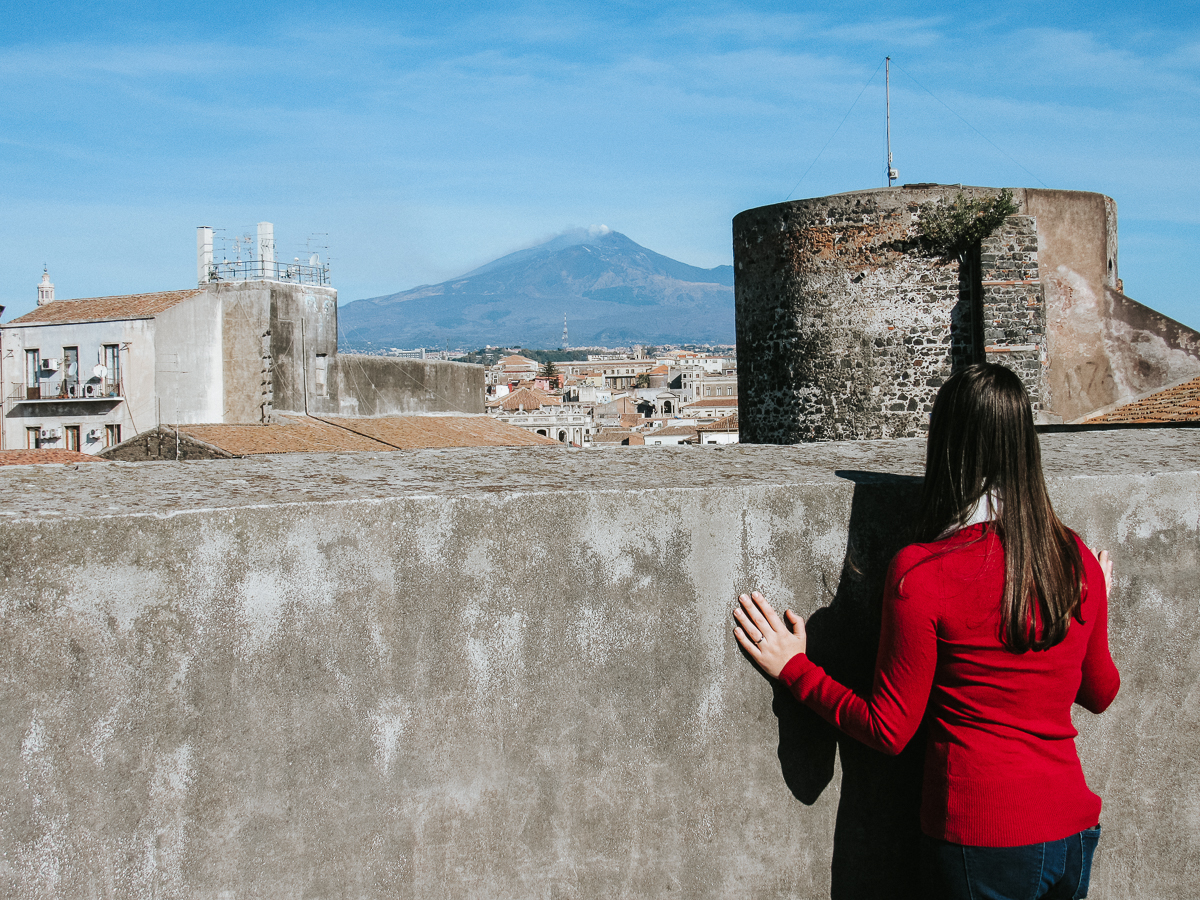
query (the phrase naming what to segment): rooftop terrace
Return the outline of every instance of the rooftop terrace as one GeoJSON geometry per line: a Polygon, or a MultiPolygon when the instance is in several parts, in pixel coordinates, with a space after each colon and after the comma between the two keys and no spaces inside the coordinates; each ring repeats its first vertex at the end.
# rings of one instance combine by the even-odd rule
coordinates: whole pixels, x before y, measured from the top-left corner
{"type": "MultiPolygon", "coordinates": [[[[921,466],[921,440],[837,444],[571,451],[555,448],[452,449],[0,470],[0,704],[0,742],[13,749],[0,769],[0,841],[8,848],[0,889],[6,896],[309,897],[541,897],[838,898],[916,897],[914,802],[921,748],[889,759],[839,737],[760,677],[741,656],[729,632],[732,598],[753,586],[810,617],[812,656],[853,684],[871,669],[878,581],[910,518],[921,466]]],[[[1200,620],[1195,583],[1200,566],[1200,429],[1062,433],[1042,437],[1051,494],[1062,518],[1116,561],[1110,633],[1124,688],[1107,714],[1076,716],[1083,767],[1106,804],[1093,896],[1182,900],[1200,895],[1200,828],[1193,827],[1200,790],[1200,620]]]]}

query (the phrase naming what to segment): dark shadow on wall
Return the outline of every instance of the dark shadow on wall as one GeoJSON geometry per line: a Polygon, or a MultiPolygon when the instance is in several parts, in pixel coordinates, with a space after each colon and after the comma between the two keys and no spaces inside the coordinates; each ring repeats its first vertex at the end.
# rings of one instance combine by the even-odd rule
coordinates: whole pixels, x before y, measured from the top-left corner
{"type": "Polygon", "coordinates": [[[981,249],[977,246],[966,251],[959,262],[958,300],[951,312],[951,371],[955,372],[971,364],[985,360],[985,343],[982,298],[982,272],[981,249]]]}
{"type": "MultiPolygon", "coordinates": [[[[813,804],[833,777],[835,746],[841,759],[842,778],[831,865],[831,900],[919,899],[919,800],[925,740],[921,729],[900,756],[890,757],[841,734],[775,683],[774,711],[780,725],[778,754],[784,780],[795,797],[807,805],[813,804]]],[[[922,479],[876,472],[838,471],[836,475],[855,482],[845,559],[837,586],[827,586],[833,600],[807,619],[809,657],[835,679],[859,692],[869,692],[879,638],[882,586],[891,557],[909,540],[908,531],[922,479]]]]}

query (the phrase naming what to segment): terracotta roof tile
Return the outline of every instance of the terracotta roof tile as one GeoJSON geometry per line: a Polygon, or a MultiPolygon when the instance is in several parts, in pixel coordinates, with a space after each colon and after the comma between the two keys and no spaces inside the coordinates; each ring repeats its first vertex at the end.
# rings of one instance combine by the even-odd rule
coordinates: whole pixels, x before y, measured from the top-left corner
{"type": "Polygon", "coordinates": [[[620,445],[627,441],[631,445],[644,445],[644,436],[637,432],[625,429],[603,429],[592,436],[592,443],[607,443],[620,445]]]}
{"type": "MultiPolygon", "coordinates": [[[[249,456],[280,453],[383,451],[454,447],[559,445],[556,441],[498,421],[488,416],[400,416],[373,418],[328,417],[289,417],[283,422],[267,425],[245,424],[178,425],[179,432],[236,456],[249,456]]],[[[170,431],[175,426],[162,426],[170,431]]]]}
{"type": "Polygon", "coordinates": [[[1086,420],[1086,424],[1125,423],[1160,423],[1200,421],[1200,377],[1183,384],[1161,391],[1143,399],[1127,404],[1109,412],[1086,420]]]}
{"type": "Polygon", "coordinates": [[[534,410],[546,405],[561,405],[562,399],[533,388],[519,388],[500,398],[486,403],[490,408],[498,408],[509,411],[517,410],[523,406],[525,410],[534,410]]]}
{"type": "Polygon", "coordinates": [[[142,294],[53,301],[11,321],[6,324],[47,324],[71,322],[104,321],[152,317],[202,292],[202,288],[142,294]]]}
{"type": "Polygon", "coordinates": [[[726,398],[706,398],[686,404],[684,408],[707,408],[738,407],[738,398],[734,397],[728,397],[726,398]]]}
{"type": "Polygon", "coordinates": [[[697,426],[697,430],[703,432],[738,432],[738,414],[735,413],[710,423],[697,426]]]}
{"type": "Polygon", "coordinates": [[[651,432],[647,432],[645,436],[652,438],[658,436],[681,436],[696,435],[698,428],[694,425],[675,425],[673,426],[666,426],[651,432]]]}
{"type": "Polygon", "coordinates": [[[560,445],[557,441],[485,415],[465,416],[420,416],[415,415],[374,418],[329,418],[328,421],[401,449],[466,447],[560,445]]]}
{"type": "MultiPolygon", "coordinates": [[[[317,419],[301,417],[290,417],[282,423],[268,425],[252,424],[193,424],[177,426],[180,433],[185,434],[237,456],[298,452],[381,451],[395,449],[384,443],[317,419]]],[[[162,426],[172,429],[176,426],[162,426]]]]}
{"type": "Polygon", "coordinates": [[[506,368],[530,368],[528,367],[538,368],[537,361],[518,355],[512,355],[499,360],[500,364],[506,368]]]}
{"type": "Polygon", "coordinates": [[[0,451],[0,465],[63,464],[85,462],[108,462],[96,456],[72,450],[46,448],[48,449],[28,449],[6,450],[0,451]]]}
{"type": "Polygon", "coordinates": [[[639,403],[638,399],[627,395],[621,395],[606,403],[596,407],[597,414],[607,416],[620,415],[636,413],[639,403]]]}

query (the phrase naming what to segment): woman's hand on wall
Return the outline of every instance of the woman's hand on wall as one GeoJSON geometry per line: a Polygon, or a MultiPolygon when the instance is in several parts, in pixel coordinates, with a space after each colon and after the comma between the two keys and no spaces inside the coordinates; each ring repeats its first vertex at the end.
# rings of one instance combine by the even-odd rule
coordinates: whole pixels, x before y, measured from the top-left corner
{"type": "Polygon", "coordinates": [[[1111,591],[1112,563],[1111,559],[1107,550],[1102,550],[1097,553],[1097,558],[1104,575],[1106,587],[1106,594],[1111,591]]]}
{"type": "Polygon", "coordinates": [[[734,631],[736,639],[754,662],[773,678],[777,678],[789,660],[796,655],[806,653],[806,636],[803,620],[790,609],[785,612],[786,625],[762,594],[756,591],[749,595],[743,594],[739,596],[739,606],[734,609],[734,617],[738,624],[734,631]]]}

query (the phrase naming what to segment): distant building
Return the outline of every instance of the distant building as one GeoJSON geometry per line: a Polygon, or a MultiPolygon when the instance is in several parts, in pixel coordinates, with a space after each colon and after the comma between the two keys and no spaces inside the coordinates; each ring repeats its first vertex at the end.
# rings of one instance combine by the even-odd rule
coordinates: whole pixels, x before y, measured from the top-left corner
{"type": "Polygon", "coordinates": [[[668,386],[669,376],[669,367],[665,364],[661,364],[655,366],[646,373],[648,377],[648,387],[653,388],[664,388],[668,386]]]}
{"type": "Polygon", "coordinates": [[[724,366],[710,370],[699,364],[683,364],[670,370],[668,383],[679,392],[686,402],[721,397],[737,397],[737,381],[736,366],[731,360],[721,360],[724,366]]]}
{"type": "Polygon", "coordinates": [[[644,436],[640,433],[631,429],[613,428],[603,428],[593,435],[592,446],[600,448],[627,446],[641,446],[645,444],[644,436]]]}
{"type": "Polygon", "coordinates": [[[573,385],[567,385],[564,390],[564,400],[575,403],[595,405],[602,405],[611,402],[613,398],[612,391],[600,385],[587,381],[581,381],[573,385]]]}
{"type": "Polygon", "coordinates": [[[701,445],[724,444],[733,444],[739,442],[738,417],[736,413],[714,421],[697,426],[698,440],[701,445]]]}
{"type": "Polygon", "coordinates": [[[511,355],[500,360],[494,368],[497,383],[504,383],[529,379],[536,375],[540,368],[536,361],[519,355],[511,355]]]}
{"type": "Polygon", "coordinates": [[[687,425],[671,425],[652,431],[644,432],[643,437],[646,446],[676,446],[684,444],[694,444],[698,442],[698,430],[695,424],[687,425]]]}
{"type": "Polygon", "coordinates": [[[644,401],[630,395],[622,395],[615,398],[608,403],[596,406],[594,412],[597,424],[602,427],[607,426],[617,426],[628,427],[639,424],[646,418],[642,405],[644,401]]]}
{"type": "Polygon", "coordinates": [[[738,402],[736,398],[723,399],[711,398],[688,403],[683,407],[682,414],[685,418],[693,418],[704,421],[713,422],[719,419],[738,414],[738,402]]]}
{"type": "Polygon", "coordinates": [[[594,424],[590,409],[582,407],[552,405],[530,410],[503,411],[492,414],[498,421],[556,441],[560,443],[581,447],[589,446],[593,438],[594,424]]]}
{"type": "Polygon", "coordinates": [[[482,413],[483,369],[463,364],[337,355],[337,292],[328,282],[328,266],[275,263],[272,225],[260,223],[257,256],[237,263],[214,262],[211,229],[198,228],[197,287],[180,290],[73,300],[58,299],[44,270],[36,309],[0,327],[0,382],[3,386],[4,420],[0,435],[2,448],[54,448],[96,453],[161,424],[270,423],[277,414],[374,416],[433,412],[482,413]]]}
{"type": "Polygon", "coordinates": [[[499,421],[566,444],[582,447],[590,445],[595,425],[590,406],[565,405],[559,397],[530,387],[523,387],[488,402],[488,412],[499,421]]]}

